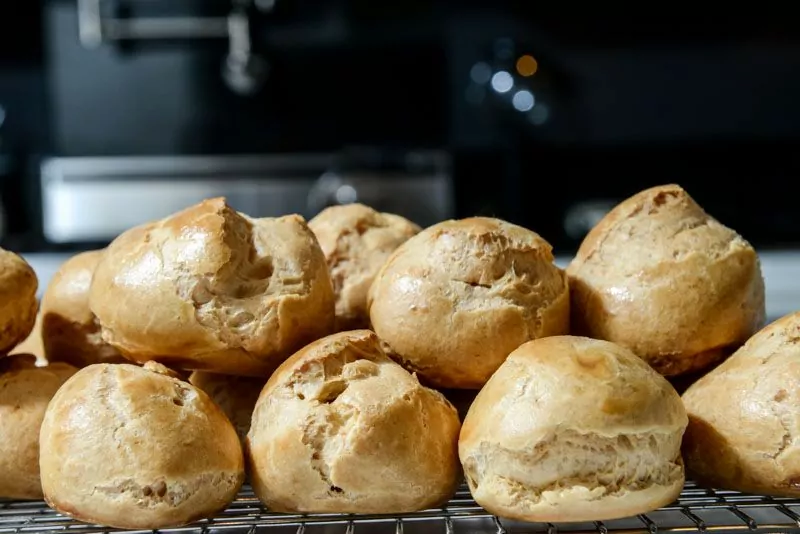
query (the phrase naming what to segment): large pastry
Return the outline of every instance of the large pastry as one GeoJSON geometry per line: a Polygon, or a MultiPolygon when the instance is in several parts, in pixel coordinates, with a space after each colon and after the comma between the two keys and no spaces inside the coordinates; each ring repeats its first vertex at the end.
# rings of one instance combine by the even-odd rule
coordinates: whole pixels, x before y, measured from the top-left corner
{"type": "Polygon", "coordinates": [[[270,378],[256,405],[247,441],[250,475],[255,492],[270,510],[284,512],[406,513],[443,504],[455,492],[460,476],[457,454],[459,423],[456,411],[440,393],[420,385],[416,378],[384,354],[374,333],[363,330],[334,334],[309,345],[291,357],[270,378]]]}
{"type": "Polygon", "coordinates": [[[551,335],[567,334],[569,326],[569,292],[565,274],[555,265],[551,246],[534,232],[497,219],[487,218],[472,218],[445,222],[430,227],[408,240],[394,252],[375,279],[369,294],[369,311],[374,330],[387,345],[391,356],[435,387],[479,389],[503,362],[510,352],[528,340],[551,335]]]}
{"type": "Polygon", "coordinates": [[[220,198],[208,200],[162,220],[135,228],[124,233],[111,243],[96,269],[90,292],[90,307],[100,322],[104,339],[128,358],[139,363],[154,360],[179,368],[238,375],[268,376],[283,360],[305,344],[331,332],[334,325],[334,295],[325,259],[316,239],[302,218],[295,215],[276,218],[254,219],[233,210],[220,198]]]}
{"type": "Polygon", "coordinates": [[[513,352],[480,392],[465,418],[458,447],[466,479],[476,502],[495,515],[524,521],[543,522],[599,521],[632,516],[654,510],[675,500],[684,486],[684,471],[680,451],[681,439],[687,424],[687,414],[677,393],[667,381],[632,352],[613,343],[581,337],[557,336],[530,341],[513,352]]]}
{"type": "Polygon", "coordinates": [[[684,443],[684,455],[690,475],[699,482],[714,487],[754,493],[796,497],[800,496],[800,311],[786,316],[764,328],[721,365],[699,380],[684,393],[683,400],[689,415],[689,425],[684,443]]]}
{"type": "Polygon", "coordinates": [[[245,477],[241,444],[231,423],[204,392],[179,379],[157,362],[149,362],[143,367],[126,364],[94,364],[80,370],[60,388],[48,406],[41,429],[40,444],[40,467],[45,500],[52,507],[79,520],[119,528],[149,530],[181,525],[213,515],[226,507],[235,497],[245,477]]]}
{"type": "Polygon", "coordinates": [[[665,185],[640,192],[617,206],[588,234],[567,270],[570,280],[573,333],[615,342],[629,348],[667,377],[705,370],[728,356],[761,327],[765,317],[764,286],[758,258],[752,246],[739,235],[710,216],[678,185],[665,185]]]}

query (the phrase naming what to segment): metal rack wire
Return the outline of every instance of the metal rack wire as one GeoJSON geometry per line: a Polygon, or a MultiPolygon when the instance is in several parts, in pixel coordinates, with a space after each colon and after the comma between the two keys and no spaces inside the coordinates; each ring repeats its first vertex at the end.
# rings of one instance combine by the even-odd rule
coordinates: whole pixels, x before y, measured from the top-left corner
{"type": "MultiPolygon", "coordinates": [[[[477,505],[465,487],[460,488],[455,497],[443,509],[433,509],[400,516],[324,514],[304,515],[274,514],[262,507],[249,487],[244,488],[238,498],[226,511],[214,518],[184,527],[154,531],[124,531],[129,532],[168,534],[179,533],[223,534],[290,533],[302,534],[363,533],[393,534],[523,533],[542,532],[546,534],[592,532],[604,534],[641,532],[653,534],[659,533],[704,531],[711,532],[800,532],[800,499],[770,497],[742,494],[737,492],[700,488],[689,481],[677,502],[653,512],[626,519],[603,522],[564,524],[519,523],[495,518],[477,505]]],[[[0,501],[0,534],[67,532],[83,534],[113,532],[119,531],[77,522],[55,512],[41,502],[0,501]]]]}

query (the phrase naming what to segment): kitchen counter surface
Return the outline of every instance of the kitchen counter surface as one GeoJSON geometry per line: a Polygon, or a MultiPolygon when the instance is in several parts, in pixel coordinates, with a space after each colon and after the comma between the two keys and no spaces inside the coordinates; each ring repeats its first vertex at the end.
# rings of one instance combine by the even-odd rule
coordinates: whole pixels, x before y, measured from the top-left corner
{"type": "MultiPolygon", "coordinates": [[[[770,318],[776,318],[791,312],[800,310],[800,250],[785,250],[781,251],[765,251],[760,253],[766,288],[767,313],[770,318]]],[[[39,291],[40,295],[57,269],[71,255],[48,253],[37,254],[23,254],[37,273],[40,281],[39,291]]],[[[563,267],[570,261],[569,257],[561,256],[556,259],[556,263],[563,267]]]]}

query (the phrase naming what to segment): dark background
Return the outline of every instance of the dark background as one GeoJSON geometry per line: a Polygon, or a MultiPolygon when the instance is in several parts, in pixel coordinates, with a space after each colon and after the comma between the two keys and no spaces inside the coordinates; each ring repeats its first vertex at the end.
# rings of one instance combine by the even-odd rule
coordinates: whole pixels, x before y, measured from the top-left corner
{"type": "MultiPolygon", "coordinates": [[[[254,16],[254,45],[271,67],[264,88],[250,97],[233,94],[219,74],[227,44],[224,40],[130,43],[87,50],[78,41],[75,1],[0,2],[0,102],[6,118],[0,127],[0,190],[8,217],[7,241],[24,250],[48,248],[37,230],[41,214],[37,195],[38,161],[44,156],[219,154],[250,154],[340,150],[357,145],[391,148],[441,148],[451,153],[458,216],[492,213],[541,232],[560,251],[573,251],[583,235],[570,227],[569,213],[587,202],[615,202],[649,185],[680,182],[710,212],[762,248],[800,244],[800,212],[797,208],[800,124],[800,28],[789,11],[768,13],[757,6],[704,13],[681,7],[619,12],[602,5],[469,2],[278,0],[274,12],[254,16]],[[524,81],[549,111],[544,123],[535,124],[489,88],[473,84],[470,73],[476,63],[513,71],[514,57],[531,53],[540,63],[536,75],[524,81]]],[[[148,1],[109,2],[117,14],[160,14],[226,15],[230,1],[148,1]]]]}

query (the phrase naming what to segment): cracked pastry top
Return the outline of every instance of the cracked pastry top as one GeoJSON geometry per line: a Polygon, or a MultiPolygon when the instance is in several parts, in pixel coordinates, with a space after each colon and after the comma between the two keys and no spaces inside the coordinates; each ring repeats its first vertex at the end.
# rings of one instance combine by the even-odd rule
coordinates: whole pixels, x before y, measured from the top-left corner
{"type": "Polygon", "coordinates": [[[572,333],[616,342],[632,350],[665,376],[674,376],[704,370],[729,355],[763,325],[765,314],[764,286],[757,254],[746,240],[708,215],[679,185],[665,185],[645,190],[624,201],[607,214],[585,238],[575,258],[567,269],[571,293],[572,333]]]}
{"type": "Polygon", "coordinates": [[[436,387],[472,389],[480,388],[511,352],[524,342],[536,338],[567,333],[569,326],[569,291],[565,274],[555,265],[551,245],[534,232],[498,219],[478,217],[442,222],[424,230],[401,245],[392,255],[378,274],[370,290],[368,305],[373,328],[386,345],[392,357],[436,387]]]}
{"type": "Polygon", "coordinates": [[[47,409],[41,429],[40,458],[42,485],[46,502],[56,510],[86,522],[127,529],[156,529],[182,525],[213,515],[226,507],[235,497],[244,480],[244,466],[241,444],[231,423],[204,392],[177,378],[165,366],[149,361],[144,367],[127,364],[93,364],[79,371],[58,390],[47,409]]]}
{"type": "Polygon", "coordinates": [[[369,315],[367,309],[367,294],[375,276],[394,250],[421,230],[417,225],[398,215],[379,212],[360,203],[328,207],[308,222],[309,226],[315,234],[324,253],[330,270],[336,299],[336,330],[341,331],[369,327],[369,315]]]}
{"type": "Polygon", "coordinates": [[[683,400],[689,415],[689,425],[684,443],[684,455],[689,474],[699,482],[716,488],[737,490],[751,493],[800,497],[800,311],[780,319],[764,328],[721,365],[699,380],[684,393],[683,400]]]}
{"type": "Polygon", "coordinates": [[[255,493],[270,510],[281,512],[354,513],[404,513],[430,508],[444,503],[455,493],[460,477],[457,453],[457,442],[460,425],[456,411],[440,393],[422,386],[415,377],[385,355],[375,334],[367,329],[331,335],[307,346],[287,360],[269,379],[256,405],[247,442],[250,476],[255,493]]]}
{"type": "Polygon", "coordinates": [[[102,340],[100,324],[89,308],[89,291],[95,269],[104,251],[97,250],[80,253],[70,258],[56,271],[43,296],[40,309],[41,334],[45,358],[49,361],[62,361],[80,367],[96,363],[122,363],[127,361],[110,345],[102,340]]]}
{"type": "Polygon", "coordinates": [[[39,466],[39,437],[40,429],[48,403],[59,388],[77,369],[65,363],[54,363],[44,367],[37,367],[35,355],[19,354],[0,360],[0,498],[15,499],[39,499],[43,498],[39,466]]]}
{"type": "Polygon", "coordinates": [[[159,221],[137,227],[122,234],[111,243],[96,269],[90,292],[90,308],[100,321],[103,338],[129,359],[141,363],[153,359],[177,368],[240,375],[266,376],[299,347],[333,331],[334,295],[324,256],[313,234],[300,216],[255,219],[234,211],[220,198],[208,200],[159,221]]]}
{"type": "Polygon", "coordinates": [[[0,358],[7,355],[14,347],[26,339],[33,329],[35,323],[39,305],[36,296],[38,285],[38,280],[34,271],[24,259],[15,253],[0,248],[0,358]]]}
{"type": "Polygon", "coordinates": [[[685,480],[680,451],[681,439],[688,420],[679,396],[667,380],[629,350],[609,342],[574,336],[554,336],[525,343],[511,354],[476,397],[464,421],[459,442],[459,453],[467,482],[475,501],[492,514],[517,520],[539,522],[570,522],[607,520],[637,515],[667,505],[680,495],[685,480]]]}

